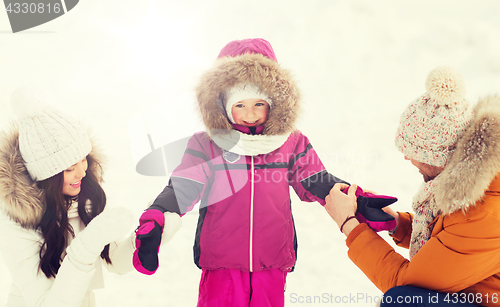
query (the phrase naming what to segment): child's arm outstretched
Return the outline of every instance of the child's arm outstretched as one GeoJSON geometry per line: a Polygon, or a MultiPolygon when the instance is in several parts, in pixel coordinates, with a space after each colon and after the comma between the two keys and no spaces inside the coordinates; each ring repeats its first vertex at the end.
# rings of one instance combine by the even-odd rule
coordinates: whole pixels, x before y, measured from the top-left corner
{"type": "Polygon", "coordinates": [[[164,189],[156,198],[152,204],[141,216],[139,222],[139,227],[136,232],[136,250],[133,257],[133,263],[136,270],[144,274],[151,275],[155,273],[159,265],[158,258],[159,249],[161,244],[169,241],[181,226],[180,216],[191,210],[200,199],[211,171],[202,144],[205,138],[195,134],[189,141],[187,148],[180,165],[173,172],[168,185],[164,189]]]}
{"type": "Polygon", "coordinates": [[[294,135],[297,139],[293,155],[289,162],[289,182],[299,197],[303,201],[312,202],[317,201],[323,206],[326,204],[325,199],[334,185],[337,183],[344,183],[350,185],[349,183],[332,175],[326,170],[319,157],[306,136],[298,132],[294,135]]]}
{"type": "MultiPolygon", "coordinates": [[[[325,168],[315,150],[314,150],[307,137],[300,133],[297,136],[297,142],[293,157],[290,161],[290,183],[301,200],[310,202],[317,201],[324,206],[326,197],[332,188],[337,183],[343,183],[351,185],[345,181],[330,174],[325,168]]],[[[381,208],[395,202],[397,198],[381,195],[377,195],[365,192],[359,187],[356,193],[358,209],[357,208],[356,216],[360,222],[366,223],[372,228],[377,231],[386,230],[392,230],[396,225],[395,218],[381,210],[381,208]]]]}

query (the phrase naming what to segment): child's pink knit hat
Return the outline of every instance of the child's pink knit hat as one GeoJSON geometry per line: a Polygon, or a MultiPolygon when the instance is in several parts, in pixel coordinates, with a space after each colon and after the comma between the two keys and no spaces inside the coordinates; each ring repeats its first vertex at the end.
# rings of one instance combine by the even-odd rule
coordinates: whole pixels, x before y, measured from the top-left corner
{"type": "Polygon", "coordinates": [[[452,68],[444,66],[435,69],[430,72],[426,81],[426,92],[409,105],[401,116],[395,142],[398,149],[406,156],[419,162],[439,167],[445,167],[451,158],[457,143],[469,124],[472,112],[469,108],[469,104],[465,99],[465,85],[462,76],[452,68]]]}

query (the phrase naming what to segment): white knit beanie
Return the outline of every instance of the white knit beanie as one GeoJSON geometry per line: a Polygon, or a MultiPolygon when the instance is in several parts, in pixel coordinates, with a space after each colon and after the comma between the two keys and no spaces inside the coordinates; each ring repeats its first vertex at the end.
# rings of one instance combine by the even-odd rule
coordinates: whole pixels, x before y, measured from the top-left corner
{"type": "Polygon", "coordinates": [[[243,100],[248,99],[261,99],[267,102],[271,108],[272,103],[272,99],[267,95],[261,91],[256,87],[252,85],[240,85],[232,88],[226,93],[226,101],[225,106],[227,115],[231,123],[234,123],[234,120],[232,116],[232,106],[243,100]]]}
{"type": "Polygon", "coordinates": [[[12,107],[19,117],[19,143],[20,151],[28,171],[32,179],[36,181],[40,181],[51,177],[61,172],[81,160],[90,153],[92,147],[87,133],[83,127],[67,114],[63,114],[46,106],[41,104],[42,94],[38,91],[31,88],[19,88],[12,95],[12,107]]]}
{"type": "Polygon", "coordinates": [[[406,156],[420,162],[439,167],[445,167],[449,161],[460,137],[464,134],[472,116],[472,111],[469,107],[469,103],[465,99],[465,85],[461,74],[452,68],[444,66],[435,69],[430,72],[426,81],[426,92],[409,105],[401,116],[395,142],[398,149],[406,156]]]}

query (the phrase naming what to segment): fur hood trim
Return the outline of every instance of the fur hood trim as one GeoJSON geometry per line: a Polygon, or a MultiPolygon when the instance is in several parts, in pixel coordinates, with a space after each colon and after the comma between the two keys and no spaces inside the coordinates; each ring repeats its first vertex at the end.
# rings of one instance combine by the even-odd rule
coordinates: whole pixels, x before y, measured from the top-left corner
{"type": "MultiPolygon", "coordinates": [[[[23,227],[29,229],[36,229],[45,211],[44,196],[42,190],[37,187],[36,182],[32,180],[24,164],[19,147],[19,130],[15,123],[11,127],[0,133],[0,210],[4,211],[11,219],[18,223],[23,227]]],[[[102,157],[91,138],[92,150],[89,154],[96,162],[87,172],[91,172],[95,174],[97,179],[102,181],[101,170],[98,164],[102,164],[102,157]]]]}
{"type": "Polygon", "coordinates": [[[483,198],[491,183],[500,171],[500,96],[490,96],[479,100],[473,111],[473,117],[466,132],[459,141],[456,149],[448,165],[436,179],[438,180],[435,193],[436,201],[439,210],[444,214],[451,214],[460,210],[464,212],[483,198]]]}
{"type": "Polygon", "coordinates": [[[203,74],[196,90],[197,98],[204,123],[210,135],[228,133],[233,127],[227,117],[225,105],[227,91],[237,85],[250,84],[255,86],[272,99],[272,106],[263,133],[265,135],[282,135],[294,131],[300,108],[299,104],[300,94],[290,72],[280,67],[278,63],[260,54],[252,54],[248,53],[235,57],[225,57],[217,59],[213,67],[203,74]]]}

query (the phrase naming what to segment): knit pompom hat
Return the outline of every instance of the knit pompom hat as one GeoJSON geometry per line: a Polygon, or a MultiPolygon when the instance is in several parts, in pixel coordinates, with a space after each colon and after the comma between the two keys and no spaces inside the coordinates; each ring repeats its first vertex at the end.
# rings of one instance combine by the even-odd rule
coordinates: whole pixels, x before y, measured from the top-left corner
{"type": "Polygon", "coordinates": [[[461,74],[451,67],[442,66],[430,71],[425,84],[426,92],[409,105],[401,116],[395,142],[398,149],[406,156],[419,162],[438,167],[445,167],[449,161],[459,139],[465,131],[470,121],[472,113],[468,103],[465,99],[465,85],[461,74]]]}
{"type": "MultiPolygon", "coordinates": [[[[267,41],[261,38],[255,38],[251,39],[235,40],[228,43],[219,53],[218,58],[229,57],[236,57],[247,53],[254,54],[260,54],[276,62],[277,62],[277,59],[271,44],[267,41]]],[[[260,89],[254,85],[250,84],[240,84],[227,90],[225,94],[225,106],[228,119],[234,124],[234,120],[232,114],[232,106],[245,99],[261,99],[267,102],[271,108],[272,104],[272,99],[260,89]]]]}
{"type": "Polygon", "coordinates": [[[59,112],[50,108],[43,104],[43,94],[38,90],[34,88],[18,88],[12,95],[12,106],[19,119],[19,146],[21,154],[31,178],[36,181],[40,181],[51,177],[61,172],[81,160],[90,153],[92,146],[86,130],[70,116],[59,112]]]}

